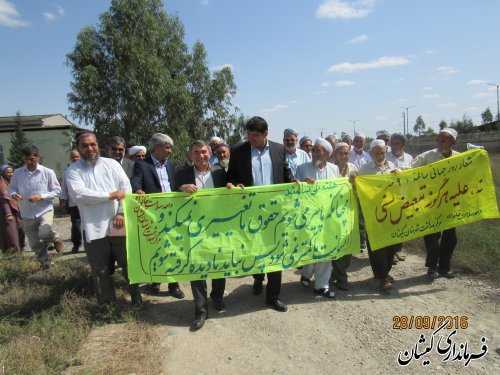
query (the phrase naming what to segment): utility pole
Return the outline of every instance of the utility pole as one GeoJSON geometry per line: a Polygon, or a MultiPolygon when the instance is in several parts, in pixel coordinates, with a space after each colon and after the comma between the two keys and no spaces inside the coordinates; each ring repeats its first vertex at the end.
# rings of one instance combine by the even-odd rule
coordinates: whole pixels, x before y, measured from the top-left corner
{"type": "Polygon", "coordinates": [[[321,130],[321,134],[320,132],[321,135],[321,138],[323,138],[323,132],[325,128],[317,128],[321,130]]]}
{"type": "Polygon", "coordinates": [[[348,120],[353,123],[353,138],[354,138],[356,131],[356,122],[360,121],[358,120],[348,120]]]}
{"type": "Polygon", "coordinates": [[[487,84],[489,85],[496,86],[497,104],[497,115],[496,120],[499,121],[500,121],[500,114],[499,97],[499,86],[500,84],[488,83],[487,84]]]}
{"type": "Polygon", "coordinates": [[[406,132],[403,134],[405,135],[409,133],[409,117],[408,112],[409,108],[413,108],[416,106],[410,106],[408,107],[402,107],[400,108],[406,109],[406,132]]]}
{"type": "Polygon", "coordinates": [[[401,134],[405,135],[406,133],[406,119],[405,112],[402,112],[403,122],[403,133],[401,134]]]}

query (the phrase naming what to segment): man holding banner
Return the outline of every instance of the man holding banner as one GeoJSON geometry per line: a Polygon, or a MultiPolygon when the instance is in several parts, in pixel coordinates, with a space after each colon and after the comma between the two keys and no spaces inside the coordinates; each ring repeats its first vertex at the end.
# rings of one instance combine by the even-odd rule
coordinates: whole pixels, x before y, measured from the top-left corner
{"type": "MultiPolygon", "coordinates": [[[[248,121],[246,127],[248,140],[233,147],[231,151],[231,157],[227,174],[229,183],[228,187],[235,185],[240,187],[249,186],[255,186],[285,183],[295,181],[289,168],[285,158],[285,149],[283,145],[268,140],[268,124],[263,118],[255,116],[248,121]]],[[[268,281],[266,289],[266,303],[278,311],[283,312],[287,311],[287,306],[279,298],[281,283],[281,271],[267,273],[268,281]]],[[[254,280],[253,291],[254,295],[259,295],[263,289],[264,274],[254,274],[254,280]]]]}
{"type": "MultiPolygon", "coordinates": [[[[297,179],[313,184],[317,180],[331,179],[339,177],[339,168],[334,164],[327,162],[333,151],[331,144],[325,139],[319,138],[315,140],[312,152],[312,161],[298,166],[296,175],[297,179]]],[[[319,262],[303,266],[301,279],[300,280],[301,284],[306,287],[310,286],[312,276],[315,275],[314,288],[314,292],[328,298],[335,298],[335,293],[329,289],[329,283],[332,267],[332,262],[328,259],[327,261],[319,262]]]]}
{"type": "MultiPolygon", "coordinates": [[[[450,265],[453,252],[457,243],[456,231],[454,227],[440,232],[429,234],[424,236],[424,241],[427,252],[426,262],[425,264],[428,269],[428,274],[430,278],[434,279],[440,276],[448,278],[454,278],[455,276],[451,269],[450,265]]],[[[414,168],[426,165],[450,157],[459,153],[451,148],[457,143],[457,132],[451,128],[444,128],[439,133],[437,139],[437,148],[432,150],[427,151],[419,155],[414,159],[413,164],[414,168]]]]}
{"type": "MultiPolygon", "coordinates": [[[[392,288],[394,280],[389,274],[392,267],[395,249],[394,244],[377,250],[372,250],[369,236],[367,236],[367,246],[370,263],[376,281],[381,290],[387,290],[392,288]]],[[[386,159],[386,146],[384,141],[379,139],[371,141],[370,145],[370,155],[372,160],[362,166],[358,171],[358,175],[363,175],[386,174],[397,170],[394,164],[386,159]]]]}
{"type": "MultiPolygon", "coordinates": [[[[203,140],[197,140],[191,144],[189,150],[194,166],[182,168],[176,172],[175,179],[175,191],[181,191],[188,194],[194,194],[200,189],[204,189],[221,187],[225,187],[227,183],[226,174],[223,168],[216,166],[211,167],[209,163],[210,153],[210,148],[203,140]]],[[[191,282],[191,287],[195,305],[195,318],[192,322],[190,327],[192,331],[198,330],[202,328],[208,316],[207,284],[205,280],[196,280],[191,282]]],[[[224,294],[226,279],[212,279],[212,289],[210,296],[217,311],[221,311],[225,310],[225,305],[222,299],[224,294]]]]}

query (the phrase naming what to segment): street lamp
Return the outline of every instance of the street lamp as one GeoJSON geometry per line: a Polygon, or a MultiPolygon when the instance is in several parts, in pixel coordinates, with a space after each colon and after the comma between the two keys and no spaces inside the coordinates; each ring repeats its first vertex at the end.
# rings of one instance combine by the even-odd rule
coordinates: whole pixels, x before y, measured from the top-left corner
{"type": "Polygon", "coordinates": [[[353,123],[353,137],[355,136],[356,130],[356,122],[360,121],[358,120],[348,120],[353,123]]]}
{"type": "Polygon", "coordinates": [[[413,108],[416,106],[411,106],[407,107],[402,107],[400,108],[406,109],[406,132],[404,132],[404,136],[405,135],[409,133],[409,123],[408,110],[409,108],[413,108]]]}
{"type": "Polygon", "coordinates": [[[497,121],[499,121],[500,119],[500,114],[499,97],[499,84],[490,83],[486,83],[489,85],[496,86],[497,102],[497,121]]]}

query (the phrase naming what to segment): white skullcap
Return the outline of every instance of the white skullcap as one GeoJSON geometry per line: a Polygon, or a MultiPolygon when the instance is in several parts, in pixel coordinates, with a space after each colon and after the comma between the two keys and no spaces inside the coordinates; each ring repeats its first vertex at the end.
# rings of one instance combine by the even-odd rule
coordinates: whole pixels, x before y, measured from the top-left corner
{"type": "Polygon", "coordinates": [[[318,144],[322,146],[328,153],[330,155],[332,154],[333,150],[333,149],[330,143],[326,140],[322,138],[317,138],[314,142],[315,145],[318,144]]]}
{"type": "Polygon", "coordinates": [[[128,149],[128,153],[131,157],[132,156],[136,154],[140,151],[144,151],[142,152],[146,153],[146,147],[138,145],[136,145],[131,147],[128,149]]]}
{"type": "Polygon", "coordinates": [[[455,141],[457,138],[457,131],[455,129],[451,128],[444,128],[438,133],[446,133],[452,136],[455,141]]]}
{"type": "Polygon", "coordinates": [[[350,148],[349,144],[348,144],[344,142],[340,142],[336,144],[334,149],[335,153],[339,148],[345,147],[350,148]]]}
{"type": "Polygon", "coordinates": [[[341,135],[341,140],[345,139],[346,137],[350,139],[351,139],[351,137],[348,133],[342,132],[341,135]]]}
{"type": "Polygon", "coordinates": [[[355,132],[354,135],[354,137],[359,137],[366,138],[364,133],[362,132],[355,132]]]}
{"type": "Polygon", "coordinates": [[[370,146],[370,151],[375,147],[379,146],[385,148],[386,148],[386,146],[384,140],[380,140],[376,139],[376,140],[371,141],[370,146]]]}
{"type": "Polygon", "coordinates": [[[377,137],[381,136],[385,136],[389,137],[390,135],[389,131],[385,130],[380,130],[382,131],[377,131],[376,134],[377,137]]]}
{"type": "Polygon", "coordinates": [[[213,136],[210,141],[210,143],[213,143],[215,141],[222,142],[221,138],[216,136],[213,136]]]}

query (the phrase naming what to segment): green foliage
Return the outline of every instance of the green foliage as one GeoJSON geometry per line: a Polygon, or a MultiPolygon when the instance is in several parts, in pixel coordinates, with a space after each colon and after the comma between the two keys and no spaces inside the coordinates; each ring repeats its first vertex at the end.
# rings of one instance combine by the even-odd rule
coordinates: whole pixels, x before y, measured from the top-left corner
{"type": "Polygon", "coordinates": [[[423,134],[426,127],[425,123],[421,115],[419,115],[416,120],[414,127],[413,126],[414,133],[416,133],[420,135],[423,134]]]}
{"type": "Polygon", "coordinates": [[[493,121],[493,115],[489,107],[487,107],[485,111],[481,113],[482,124],[492,123],[491,122],[493,121]]]}
{"type": "Polygon", "coordinates": [[[436,133],[432,127],[428,127],[422,134],[422,135],[427,136],[432,136],[436,135],[436,133]]]}
{"type": "Polygon", "coordinates": [[[441,120],[441,121],[438,126],[439,126],[440,131],[441,130],[447,127],[448,127],[448,125],[445,120],[441,120]]]}
{"type": "Polygon", "coordinates": [[[237,121],[231,100],[237,91],[229,66],[212,73],[207,66],[207,54],[202,43],[196,41],[190,53],[184,41],[184,28],[178,17],[168,15],[164,9],[161,0],[112,0],[110,9],[101,15],[97,27],[87,26],[80,31],[73,51],[67,55],[67,62],[73,74],[72,91],[68,96],[71,112],[75,118],[93,126],[101,143],[111,135],[121,135],[130,144],[146,144],[153,134],[159,132],[166,133],[173,138],[177,151],[174,157],[179,158],[188,144],[186,140],[207,139],[214,134],[226,138],[232,125],[237,121]]]}
{"type": "Polygon", "coordinates": [[[26,146],[32,144],[32,141],[27,137],[22,128],[22,120],[21,113],[18,111],[15,118],[16,128],[15,132],[11,134],[11,145],[9,149],[9,156],[8,160],[11,165],[15,168],[19,168],[23,165],[22,158],[22,149],[26,146]]]}
{"type": "Polygon", "coordinates": [[[465,114],[464,114],[462,118],[462,120],[457,121],[453,121],[450,123],[450,127],[456,130],[460,134],[465,134],[473,132],[476,128],[472,119],[465,114]]]}

